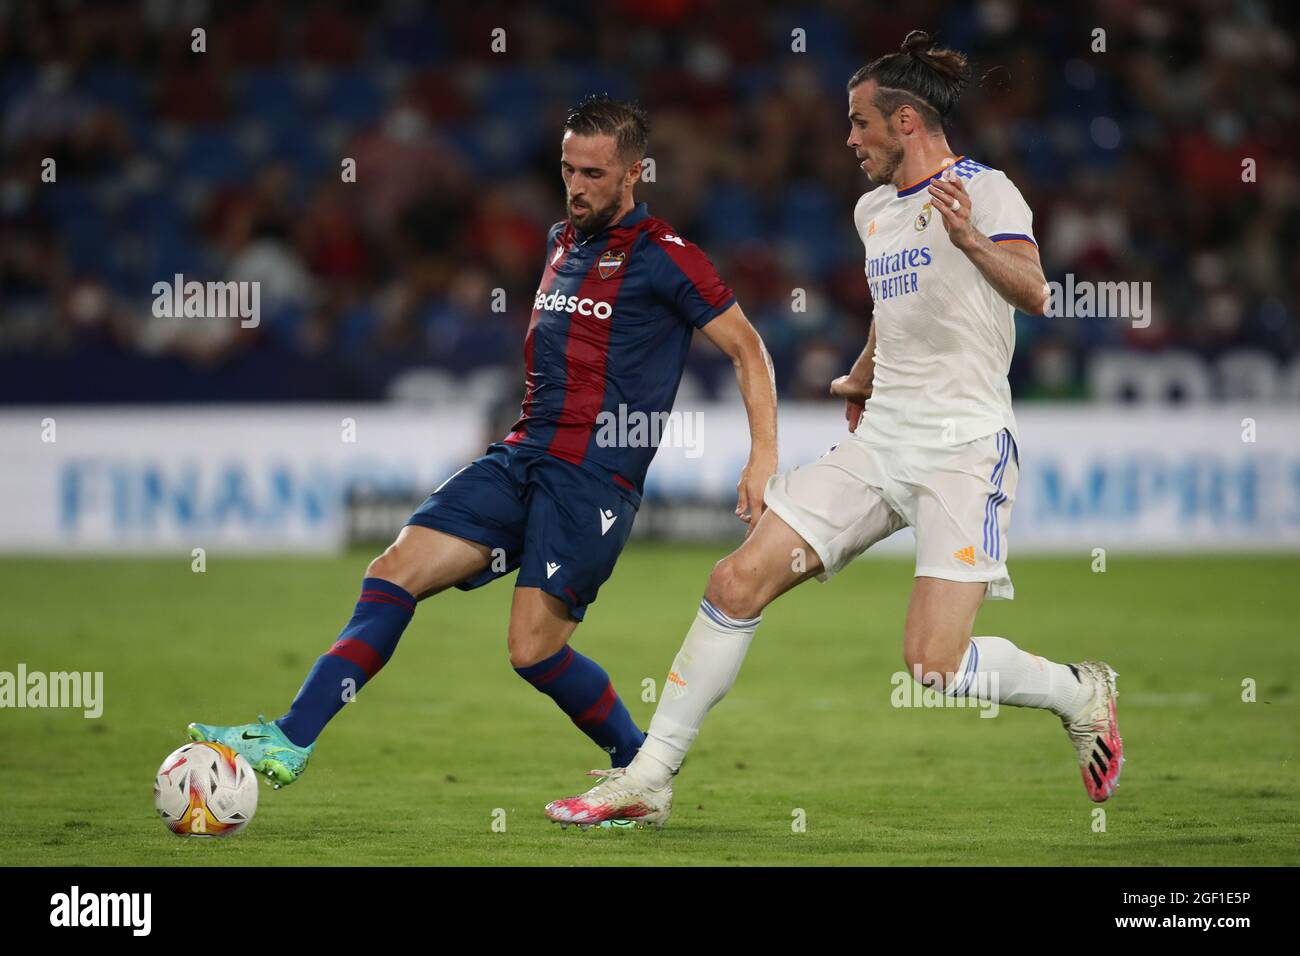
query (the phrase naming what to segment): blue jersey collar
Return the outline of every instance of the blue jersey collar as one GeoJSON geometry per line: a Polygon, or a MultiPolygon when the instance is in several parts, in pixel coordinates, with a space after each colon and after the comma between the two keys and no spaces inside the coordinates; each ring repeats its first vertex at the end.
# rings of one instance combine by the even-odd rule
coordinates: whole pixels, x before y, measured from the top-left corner
{"type": "Polygon", "coordinates": [[[614,228],[625,228],[635,225],[640,222],[649,217],[648,208],[646,202],[640,202],[635,205],[627,214],[614,225],[614,228]]]}
{"type": "Polygon", "coordinates": [[[905,187],[898,188],[896,194],[900,198],[912,195],[927,187],[929,183],[940,177],[950,168],[956,166],[965,160],[965,154],[957,156],[952,162],[942,166],[937,170],[919,181],[905,187]]]}

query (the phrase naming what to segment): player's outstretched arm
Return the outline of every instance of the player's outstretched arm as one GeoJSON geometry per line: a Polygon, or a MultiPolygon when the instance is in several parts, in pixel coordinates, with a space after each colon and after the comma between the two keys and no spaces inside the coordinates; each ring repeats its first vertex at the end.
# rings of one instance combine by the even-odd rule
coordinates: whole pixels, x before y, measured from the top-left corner
{"type": "Polygon", "coordinates": [[[762,339],[736,303],[702,327],[703,334],[732,360],[748,419],[751,438],[751,450],[748,462],[739,481],[736,514],[753,529],[764,510],[763,492],[767,481],[776,471],[778,459],[776,439],[776,396],[772,363],[762,339]]]}
{"type": "Polygon", "coordinates": [[[954,175],[931,181],[928,191],[934,200],[934,207],[941,214],[951,242],[967,256],[985,278],[1009,304],[1024,312],[1035,315],[1045,314],[1049,301],[1049,290],[1042,269],[1037,247],[1030,243],[995,243],[977,229],[972,222],[972,200],[960,178],[954,175]]]}

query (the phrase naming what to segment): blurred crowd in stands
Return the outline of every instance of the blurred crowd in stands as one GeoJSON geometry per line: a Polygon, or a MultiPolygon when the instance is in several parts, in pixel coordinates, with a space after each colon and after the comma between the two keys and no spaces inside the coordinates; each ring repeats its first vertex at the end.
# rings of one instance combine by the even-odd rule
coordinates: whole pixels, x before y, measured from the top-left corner
{"type": "MultiPolygon", "coordinates": [[[[590,92],[637,98],[650,110],[655,177],[637,195],[710,255],[771,349],[783,398],[819,398],[863,346],[872,311],[851,209],[868,185],[847,147],[845,79],[916,27],[971,55],[976,78],[950,122],[949,140],[957,151],[1008,173],[1030,201],[1048,278],[1151,282],[1155,314],[1145,330],[1122,320],[1019,316],[1012,385],[1017,397],[1086,398],[1089,362],[1102,352],[1189,353],[1209,362],[1248,349],[1287,367],[1300,351],[1300,184],[1297,168],[1296,6],[1256,2],[970,2],[755,4],[748,0],[431,4],[415,2],[13,2],[0,8],[0,403],[440,397],[470,387],[516,399],[522,390],[522,345],[549,224],[563,217],[558,140],[566,108],[590,92]],[[152,287],[180,273],[187,279],[261,281],[261,325],[155,317],[152,287]],[[356,183],[341,181],[343,158],[356,159],[356,183]],[[45,158],[55,159],[55,181],[41,177],[45,158]],[[505,312],[492,311],[495,289],[504,290],[505,312]],[[806,309],[793,310],[793,290],[804,289],[806,309]]],[[[698,336],[684,388],[688,394],[733,396],[730,365],[698,336]]]]}

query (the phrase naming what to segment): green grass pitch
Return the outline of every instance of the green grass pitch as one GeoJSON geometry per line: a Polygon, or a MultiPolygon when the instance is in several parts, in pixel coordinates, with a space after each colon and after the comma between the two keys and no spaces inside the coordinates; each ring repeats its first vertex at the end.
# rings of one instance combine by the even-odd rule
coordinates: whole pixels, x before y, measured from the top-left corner
{"type": "MultiPolygon", "coordinates": [[[[153,812],[150,785],[161,758],[184,741],[188,720],[228,723],[281,714],[313,660],[332,642],[351,608],[368,554],[327,559],[232,559],[209,553],[206,573],[192,573],[188,554],[174,559],[6,559],[0,562],[0,669],[104,671],[105,711],[97,721],[70,710],[0,710],[0,858],[6,864],[177,865],[270,864],[516,864],[1219,865],[1300,863],[1300,641],[1300,556],[1110,558],[1107,573],[1091,573],[1091,557],[1012,559],[1018,600],[985,605],[976,628],[1058,660],[1105,658],[1120,672],[1120,714],[1128,758],[1120,791],[1106,806],[1103,833],[1082,788],[1072,749],[1054,716],[1006,707],[995,720],[971,710],[891,707],[891,676],[899,670],[910,561],[860,560],[828,586],[809,582],[768,609],[735,689],[711,715],[677,782],[673,819],[664,831],[561,831],[540,813],[546,800],[581,791],[603,755],[541,695],[512,674],[504,645],[510,581],[469,593],[449,592],[423,604],[389,667],[327,728],[304,780],[279,792],[263,786],[256,820],[232,840],[179,839],[165,830],[153,812]],[[1255,703],[1241,700],[1246,677],[1257,684],[1255,703]],[[492,829],[497,810],[504,811],[505,832],[492,829]]],[[[575,647],[601,661],[643,727],[655,706],[642,697],[644,679],[660,684],[695,611],[709,568],[726,548],[637,544],[629,549],[575,637],[575,647]]]]}

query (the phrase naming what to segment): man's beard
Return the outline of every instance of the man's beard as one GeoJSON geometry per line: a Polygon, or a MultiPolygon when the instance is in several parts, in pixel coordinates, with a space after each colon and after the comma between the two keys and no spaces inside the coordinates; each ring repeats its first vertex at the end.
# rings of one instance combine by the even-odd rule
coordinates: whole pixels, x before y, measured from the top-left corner
{"type": "Polygon", "coordinates": [[[866,173],[873,183],[880,184],[890,182],[903,160],[904,152],[901,140],[896,138],[883,147],[884,155],[884,164],[874,173],[866,173]]]}
{"type": "Polygon", "coordinates": [[[568,220],[575,228],[586,234],[593,234],[603,229],[611,222],[618,207],[618,202],[614,201],[604,207],[597,209],[591,206],[579,217],[575,215],[572,205],[567,205],[568,220]]]}

